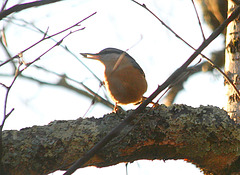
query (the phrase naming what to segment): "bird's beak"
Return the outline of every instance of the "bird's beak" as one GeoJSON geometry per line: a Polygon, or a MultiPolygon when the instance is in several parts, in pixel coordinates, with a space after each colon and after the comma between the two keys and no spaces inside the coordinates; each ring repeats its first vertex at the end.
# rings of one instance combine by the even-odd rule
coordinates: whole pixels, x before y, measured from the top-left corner
{"type": "Polygon", "coordinates": [[[80,53],[83,57],[91,59],[98,59],[101,57],[97,54],[85,53],[80,53]]]}

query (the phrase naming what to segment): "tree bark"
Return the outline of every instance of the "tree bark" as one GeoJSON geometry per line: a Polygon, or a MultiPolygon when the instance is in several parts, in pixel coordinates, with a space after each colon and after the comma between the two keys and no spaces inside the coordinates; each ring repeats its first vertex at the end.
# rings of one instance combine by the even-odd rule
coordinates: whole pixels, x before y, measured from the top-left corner
{"type": "MultiPolygon", "coordinates": [[[[157,159],[162,160],[175,159],[184,159],[194,164],[203,170],[206,174],[210,173],[217,174],[229,174],[233,172],[240,172],[240,128],[234,121],[230,119],[225,111],[213,106],[202,106],[198,108],[194,108],[184,105],[173,105],[169,107],[162,105],[151,109],[147,109],[142,113],[137,116],[135,121],[123,131],[118,137],[114,139],[83,166],[92,166],[103,167],[112,165],[123,162],[129,162],[141,159],[147,159],[152,160],[157,159]],[[135,122],[140,119],[141,118],[140,122],[135,122]]],[[[75,161],[93,146],[125,118],[125,114],[119,114],[111,113],[98,119],[94,118],[90,118],[65,121],[54,121],[45,126],[35,126],[18,130],[3,131],[3,163],[6,172],[16,175],[29,174],[45,174],[53,172],[57,170],[65,170],[75,161]]]]}
{"type": "MultiPolygon", "coordinates": [[[[239,17],[238,17],[230,23],[229,24],[227,28],[226,39],[226,51],[225,56],[226,54],[225,68],[225,72],[227,75],[232,81],[237,88],[238,90],[240,87],[240,61],[239,56],[240,50],[239,46],[240,40],[240,32],[239,34],[240,28],[239,17]]],[[[230,84],[226,82],[225,86],[227,90],[227,101],[226,110],[231,118],[235,120],[238,124],[240,121],[240,100],[236,92],[230,84]]],[[[229,0],[228,3],[228,14],[232,14],[230,13],[235,9],[237,5],[231,0],[229,0]]]]}

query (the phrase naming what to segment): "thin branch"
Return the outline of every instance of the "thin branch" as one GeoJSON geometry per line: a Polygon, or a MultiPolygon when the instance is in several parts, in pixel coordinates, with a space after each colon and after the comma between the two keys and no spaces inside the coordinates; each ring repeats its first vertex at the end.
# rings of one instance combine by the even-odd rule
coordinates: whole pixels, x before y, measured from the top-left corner
{"type": "Polygon", "coordinates": [[[204,34],[202,26],[198,13],[195,5],[194,0],[191,0],[196,14],[199,25],[203,38],[204,41],[206,39],[204,34]]]}
{"type": "MultiPolygon", "coordinates": [[[[49,39],[55,36],[67,31],[68,30],[72,29],[73,27],[80,26],[78,25],[84,21],[97,13],[98,12],[95,12],[93,13],[87,17],[73,25],[63,30],[49,36],[46,36],[44,33],[44,37],[37,42],[33,44],[27,48],[22,51],[18,54],[11,58],[1,64],[0,63],[0,67],[6,64],[16,58],[20,58],[22,54],[33,47],[42,42],[45,40],[49,39]]],[[[82,28],[79,30],[83,30],[85,28],[82,28]]]]}
{"type": "Polygon", "coordinates": [[[7,9],[0,12],[0,20],[1,20],[11,14],[15,12],[18,12],[32,7],[36,7],[48,4],[54,3],[62,0],[42,0],[40,1],[35,1],[27,3],[19,4],[13,6],[7,9]]]}
{"type": "MultiPolygon", "coordinates": [[[[107,106],[108,107],[113,108],[114,106],[114,105],[100,96],[90,89],[85,85],[81,82],[79,82],[69,77],[65,76],[66,79],[70,80],[79,84],[85,88],[90,94],[86,93],[86,92],[71,86],[64,86],[62,87],[68,88],[71,90],[73,90],[81,94],[84,94],[85,96],[91,98],[92,100],[94,96],[95,97],[97,101],[107,106]],[[92,94],[93,96],[89,95],[92,94]]],[[[48,29],[45,31],[44,31],[40,29],[32,23],[29,23],[29,22],[22,19],[11,18],[11,22],[13,20],[17,20],[23,22],[24,24],[19,26],[25,27],[30,26],[28,28],[36,32],[40,32],[40,33],[44,34],[45,37],[48,37],[47,33],[48,29]]],[[[69,50],[67,46],[61,45],[60,45],[63,49],[69,53],[83,65],[99,82],[102,82],[94,72],[83,62],[79,59],[77,55],[76,55],[71,51],[69,50]]],[[[56,73],[48,70],[42,67],[35,65],[35,67],[36,67],[43,70],[58,76],[62,78],[62,75],[56,73]]],[[[8,53],[9,58],[11,58],[10,54],[7,51],[6,47],[3,46],[5,51],[8,53]]],[[[57,42],[53,37],[49,38],[55,42],[57,42]]],[[[41,84],[47,84],[47,82],[43,83],[44,82],[39,82],[41,84]]],[[[38,82],[39,81],[36,79],[32,80],[38,82]]],[[[23,78],[28,78],[29,80],[29,77],[25,77],[23,78]]],[[[13,23],[17,25],[19,24],[13,23]]],[[[59,85],[61,86],[63,85],[59,85]]]]}
{"type": "Polygon", "coordinates": [[[232,0],[238,5],[240,5],[240,0],[232,0]]]}
{"type": "MultiPolygon", "coordinates": [[[[145,5],[135,1],[136,0],[131,0],[142,7],[152,14],[157,20],[161,22],[163,26],[164,26],[178,38],[182,41],[188,46],[194,50],[196,51],[196,49],[187,42],[175,32],[166,24],[157,16],[145,5]]],[[[221,69],[211,61],[208,57],[201,53],[199,54],[204,57],[209,63],[221,73],[228,82],[233,87],[236,92],[237,95],[240,99],[240,92],[239,92],[234,84],[221,69]]]]}
{"type": "MultiPolygon", "coordinates": [[[[17,69],[14,77],[10,85],[11,86],[4,86],[8,89],[7,90],[5,97],[4,103],[3,116],[3,120],[0,127],[0,132],[2,132],[3,127],[6,120],[9,115],[7,115],[7,102],[9,93],[13,85],[16,80],[18,75],[19,75],[19,70],[21,65],[20,63],[17,69]]],[[[9,112],[8,114],[10,114],[9,112]]]]}
{"type": "MultiPolygon", "coordinates": [[[[34,66],[40,69],[45,70],[45,71],[53,74],[59,76],[57,77],[62,78],[56,83],[51,83],[39,80],[32,77],[27,76],[22,74],[20,76],[23,78],[33,81],[42,85],[54,86],[58,86],[63,87],[83,95],[88,98],[93,99],[94,99],[98,102],[99,102],[108,107],[112,109],[113,109],[114,105],[108,101],[103,98],[85,85],[83,82],[79,82],[71,78],[66,75],[62,75],[55,72],[50,71],[42,67],[35,65],[34,66]],[[80,89],[76,88],[73,86],[66,82],[66,79],[74,82],[80,85],[87,90],[87,92],[80,89]]],[[[6,76],[8,75],[0,74],[0,76],[6,76]]]]}
{"type": "Polygon", "coordinates": [[[11,115],[11,114],[14,110],[14,108],[12,108],[12,109],[7,115],[6,113],[6,118],[11,115]]]}
{"type": "MultiPolygon", "coordinates": [[[[62,48],[70,54],[82,64],[99,82],[102,82],[98,76],[84,63],[80,58],[71,51],[70,51],[68,47],[66,46],[61,45],[62,48]]],[[[31,26],[32,27],[34,28],[31,30],[39,32],[43,34],[47,33],[45,32],[36,26],[32,23],[30,23],[22,19],[18,19],[14,18],[16,20],[18,20],[24,22],[26,24],[31,26]]],[[[57,41],[53,38],[49,38],[52,40],[55,42],[57,41]]],[[[26,25],[22,25],[22,27],[26,27],[26,25]]],[[[16,25],[18,25],[17,23],[16,25]]]]}
{"type": "Polygon", "coordinates": [[[7,2],[8,4],[8,0],[4,0],[6,1],[3,3],[0,11],[4,10],[4,7],[5,9],[7,2]]]}

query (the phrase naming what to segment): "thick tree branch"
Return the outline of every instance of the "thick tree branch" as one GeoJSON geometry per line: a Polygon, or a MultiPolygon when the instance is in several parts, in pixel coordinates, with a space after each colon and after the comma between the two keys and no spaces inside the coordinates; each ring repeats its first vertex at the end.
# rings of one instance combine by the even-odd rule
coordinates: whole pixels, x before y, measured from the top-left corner
{"type": "MultiPolygon", "coordinates": [[[[226,112],[216,107],[208,106],[202,106],[199,108],[194,108],[184,105],[175,105],[168,107],[161,105],[147,112],[145,111],[137,116],[136,120],[142,117],[142,119],[135,127],[131,124],[126,127],[117,138],[114,139],[84,165],[84,167],[92,165],[99,167],[103,167],[113,165],[122,162],[128,162],[143,159],[148,159],[152,160],[157,159],[161,160],[174,159],[184,159],[191,162],[199,167],[207,173],[222,174],[228,174],[225,172],[240,172],[240,166],[237,162],[239,154],[240,136],[240,128],[228,117],[226,112]]],[[[30,128],[25,128],[18,131],[4,131],[3,136],[3,160],[5,171],[15,175],[22,174],[44,174],[52,172],[59,169],[66,169],[100,140],[125,118],[125,115],[111,113],[99,119],[91,118],[66,121],[55,121],[45,126],[34,126],[30,128]],[[75,127],[77,127],[76,132],[73,132],[75,127]]]]}

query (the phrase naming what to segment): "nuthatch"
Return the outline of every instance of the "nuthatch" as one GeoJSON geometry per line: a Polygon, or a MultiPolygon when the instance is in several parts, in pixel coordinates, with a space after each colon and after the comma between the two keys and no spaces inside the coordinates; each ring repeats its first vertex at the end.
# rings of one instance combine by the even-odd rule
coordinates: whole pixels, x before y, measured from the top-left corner
{"type": "Polygon", "coordinates": [[[124,105],[132,103],[136,104],[142,101],[143,95],[147,89],[147,84],[144,73],[142,69],[134,59],[127,53],[121,50],[114,48],[106,48],[96,54],[85,53],[81,53],[81,55],[87,58],[94,59],[100,61],[105,67],[105,79],[104,83],[111,97],[116,104],[115,109],[116,111],[117,104],[124,105]]]}

